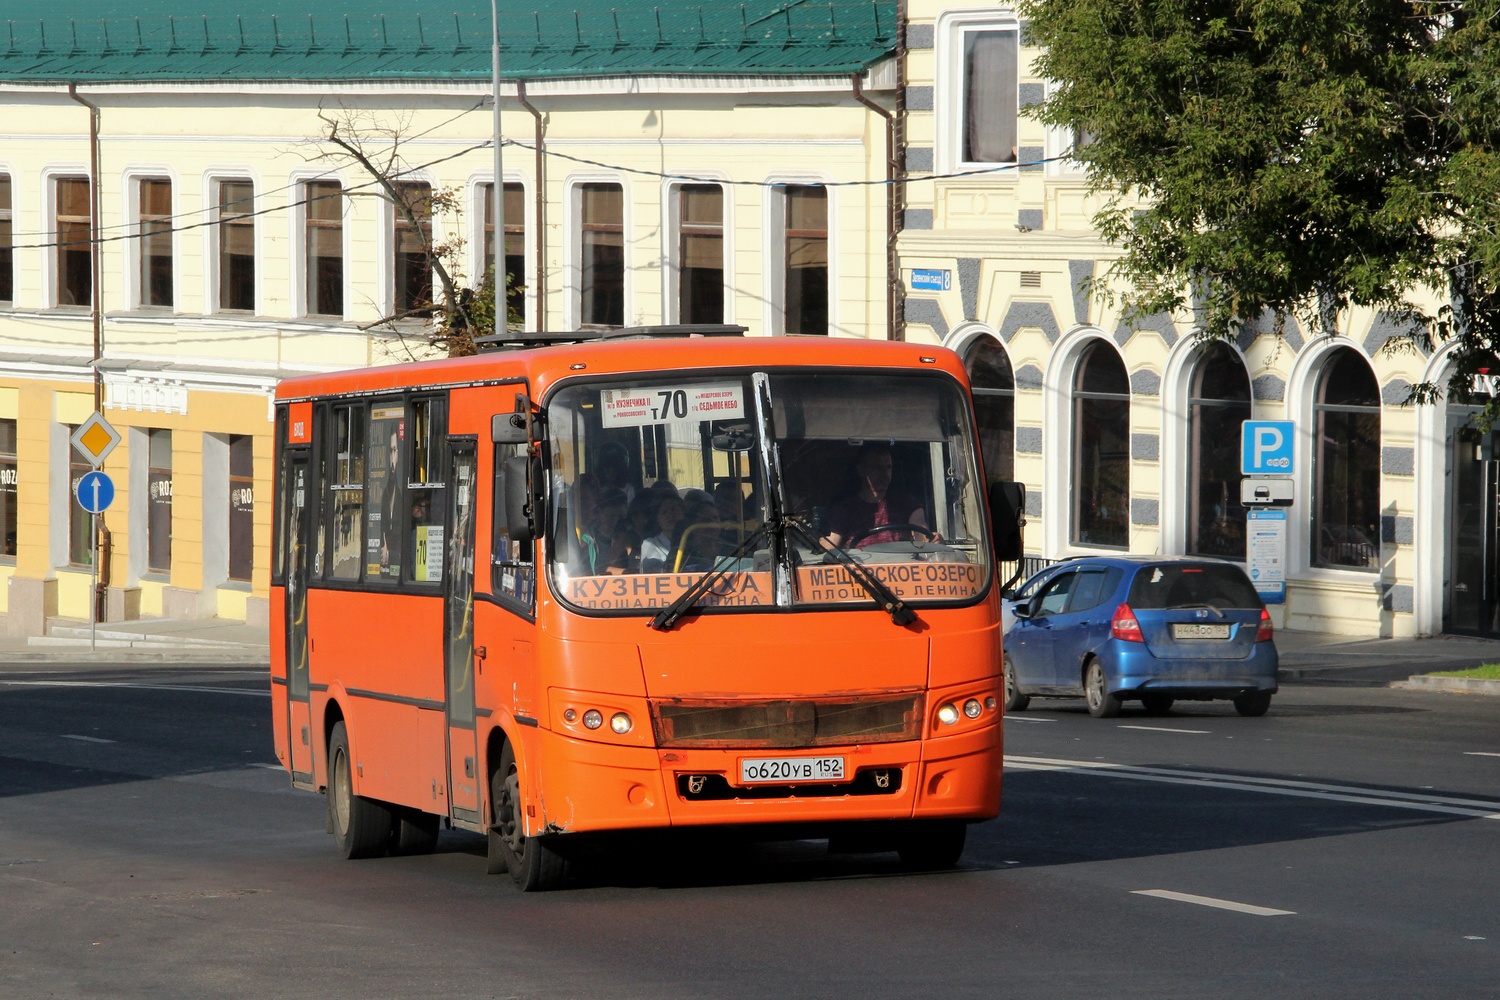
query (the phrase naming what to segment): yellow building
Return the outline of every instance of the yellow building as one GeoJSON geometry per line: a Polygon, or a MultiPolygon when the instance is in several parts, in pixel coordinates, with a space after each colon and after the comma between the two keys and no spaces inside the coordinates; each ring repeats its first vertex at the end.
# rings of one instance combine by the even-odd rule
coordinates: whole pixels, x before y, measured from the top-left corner
{"type": "MultiPolygon", "coordinates": [[[[387,363],[428,353],[421,308],[432,294],[421,241],[448,246],[463,283],[476,284],[494,241],[489,16],[435,15],[411,0],[347,18],[309,10],[278,18],[221,2],[119,21],[101,0],[66,0],[41,20],[15,26],[0,78],[6,141],[0,148],[0,530],[0,611],[11,634],[39,634],[50,617],[88,618],[95,560],[108,620],[150,615],[266,621],[272,489],[270,396],[277,379],[296,373],[387,363]],[[98,408],[124,438],[103,466],[119,490],[97,541],[69,490],[88,466],[68,447],[68,434],[98,408]],[[396,210],[378,178],[328,138],[331,128],[361,147],[421,210],[415,224],[396,210]]],[[[567,9],[502,7],[504,254],[529,329],[687,322],[738,322],[757,334],[888,335],[888,110],[893,104],[896,7],[893,1],[809,9],[773,4],[621,10],[584,0],[567,9]]]]}
{"type": "Polygon", "coordinates": [[[1339,336],[1317,335],[1289,320],[1283,337],[1266,320],[1247,326],[1237,343],[1206,347],[1195,340],[1191,315],[1157,315],[1129,323],[1088,286],[1103,281],[1116,252],[1099,238],[1091,222],[1101,203],[1068,153],[1076,139],[1023,114],[1046,98],[1048,84],[1032,68],[1037,51],[1014,7],[913,0],[907,6],[903,76],[906,194],[900,246],[905,337],[949,345],[970,360],[991,475],[1027,483],[1027,551],[1045,559],[1108,552],[1198,554],[1247,561],[1247,510],[1241,503],[1240,425],[1245,419],[1291,421],[1286,470],[1295,496],[1285,524],[1285,603],[1271,607],[1278,625],[1370,636],[1499,631],[1500,564],[1494,477],[1485,474],[1460,406],[1404,406],[1410,384],[1448,378],[1447,348],[1428,355],[1382,349],[1402,328],[1390,318],[1357,309],[1339,318],[1339,336]]]}

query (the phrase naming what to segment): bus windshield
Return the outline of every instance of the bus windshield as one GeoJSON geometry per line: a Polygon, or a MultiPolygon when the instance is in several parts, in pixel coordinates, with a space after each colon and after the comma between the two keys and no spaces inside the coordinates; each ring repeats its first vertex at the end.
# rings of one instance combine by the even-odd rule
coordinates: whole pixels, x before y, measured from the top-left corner
{"type": "Polygon", "coordinates": [[[559,389],[548,405],[550,442],[549,564],[556,593],[569,605],[588,612],[645,613],[668,606],[711,570],[722,574],[694,603],[694,611],[781,604],[869,608],[872,597],[844,564],[852,558],[903,600],[914,605],[970,603],[989,583],[990,560],[968,408],[959,385],[944,377],[849,372],[785,372],[760,376],[768,386],[769,415],[758,403],[754,376],[707,373],[576,384],[559,389]]]}

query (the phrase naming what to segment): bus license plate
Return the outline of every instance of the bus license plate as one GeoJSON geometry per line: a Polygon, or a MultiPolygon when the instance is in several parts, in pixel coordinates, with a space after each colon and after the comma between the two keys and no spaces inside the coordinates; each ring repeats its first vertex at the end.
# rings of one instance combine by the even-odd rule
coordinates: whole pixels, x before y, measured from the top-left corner
{"type": "Polygon", "coordinates": [[[1210,624],[1178,623],[1173,625],[1173,636],[1177,639],[1228,639],[1230,628],[1228,624],[1210,624]]]}
{"type": "Polygon", "coordinates": [[[811,781],[839,781],[845,778],[845,761],[843,757],[808,757],[804,758],[772,758],[742,759],[740,763],[740,780],[742,784],[767,783],[786,784],[811,781]]]}

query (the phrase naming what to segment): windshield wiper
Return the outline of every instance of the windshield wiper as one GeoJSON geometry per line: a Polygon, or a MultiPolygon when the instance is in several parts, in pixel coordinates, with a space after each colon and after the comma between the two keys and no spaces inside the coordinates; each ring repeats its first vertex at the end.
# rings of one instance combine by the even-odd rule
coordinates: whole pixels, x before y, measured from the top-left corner
{"type": "Polygon", "coordinates": [[[648,623],[648,627],[661,631],[668,631],[686,613],[721,579],[730,572],[729,567],[747,551],[763,536],[767,534],[770,524],[768,520],[753,531],[729,554],[722,556],[673,602],[661,609],[648,623]]]}
{"type": "Polygon", "coordinates": [[[862,564],[852,557],[842,546],[830,544],[827,548],[797,521],[788,517],[784,523],[788,534],[795,535],[815,551],[821,550],[831,556],[848,570],[852,578],[890,615],[892,622],[900,626],[905,626],[917,621],[918,615],[862,564]]]}

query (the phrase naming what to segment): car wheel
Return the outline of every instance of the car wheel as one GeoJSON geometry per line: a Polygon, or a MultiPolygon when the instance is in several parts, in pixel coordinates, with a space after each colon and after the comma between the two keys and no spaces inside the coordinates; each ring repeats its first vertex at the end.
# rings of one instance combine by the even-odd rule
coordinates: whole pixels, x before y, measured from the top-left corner
{"type": "Polygon", "coordinates": [[[1112,718],[1117,716],[1120,710],[1120,700],[1107,691],[1104,669],[1101,662],[1096,659],[1089,662],[1085,677],[1085,697],[1089,714],[1096,718],[1112,718]]]}
{"type": "Polygon", "coordinates": [[[1013,666],[1009,658],[1002,656],[1004,684],[1004,707],[1006,712],[1020,712],[1026,710],[1030,701],[1030,697],[1019,692],[1017,685],[1013,666]]]}
{"type": "Polygon", "coordinates": [[[1271,692],[1255,691],[1240,696],[1233,699],[1234,706],[1239,715],[1246,717],[1259,717],[1265,715],[1270,706],[1272,697],[1271,692]]]}
{"type": "Polygon", "coordinates": [[[1141,699],[1144,710],[1147,714],[1156,715],[1166,714],[1172,708],[1175,699],[1170,696],[1158,694],[1145,694],[1141,699]]]}

